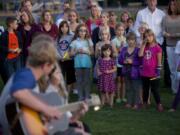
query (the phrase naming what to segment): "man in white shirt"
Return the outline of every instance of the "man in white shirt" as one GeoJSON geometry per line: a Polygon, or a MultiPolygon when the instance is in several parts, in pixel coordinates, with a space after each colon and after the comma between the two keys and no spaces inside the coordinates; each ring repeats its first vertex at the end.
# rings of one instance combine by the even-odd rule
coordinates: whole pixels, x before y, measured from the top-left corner
{"type": "Polygon", "coordinates": [[[137,35],[139,37],[140,35],[138,31],[138,29],[140,26],[142,22],[144,22],[148,24],[150,29],[152,29],[156,36],[156,38],[157,42],[161,45],[163,44],[163,40],[162,27],[162,19],[164,18],[165,14],[164,12],[156,7],[157,5],[157,0],[147,0],[147,7],[139,11],[137,14],[136,20],[134,28],[137,35]]]}
{"type": "MultiPolygon", "coordinates": [[[[147,0],[147,7],[141,10],[137,13],[136,21],[134,27],[135,31],[137,35],[138,38],[140,35],[138,31],[139,27],[143,22],[147,23],[150,29],[152,29],[156,36],[156,41],[161,45],[163,45],[164,38],[163,38],[162,21],[165,16],[165,13],[161,10],[157,8],[157,0],[147,0]]],[[[170,83],[169,81],[170,79],[169,67],[168,65],[167,58],[166,54],[165,47],[163,47],[164,57],[164,75],[164,84],[169,87],[170,83]]]]}

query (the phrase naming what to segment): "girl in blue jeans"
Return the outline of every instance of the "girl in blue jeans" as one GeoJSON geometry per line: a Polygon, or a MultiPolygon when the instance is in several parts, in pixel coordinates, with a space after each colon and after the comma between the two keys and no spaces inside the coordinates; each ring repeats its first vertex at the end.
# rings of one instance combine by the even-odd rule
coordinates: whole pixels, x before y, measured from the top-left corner
{"type": "Polygon", "coordinates": [[[85,24],[79,24],[75,32],[75,34],[72,42],[70,46],[71,47],[71,51],[70,52],[73,57],[74,55],[74,65],[76,73],[77,85],[79,100],[84,100],[89,98],[90,96],[90,70],[92,66],[91,57],[91,56],[93,53],[93,44],[89,34],[87,28],[85,24]]]}

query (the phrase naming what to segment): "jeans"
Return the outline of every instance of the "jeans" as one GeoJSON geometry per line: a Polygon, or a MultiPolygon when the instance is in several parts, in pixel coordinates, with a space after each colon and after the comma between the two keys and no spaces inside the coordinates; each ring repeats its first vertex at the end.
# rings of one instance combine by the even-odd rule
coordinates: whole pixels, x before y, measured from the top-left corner
{"type": "Polygon", "coordinates": [[[82,100],[89,99],[90,97],[90,68],[76,68],[76,78],[78,93],[79,98],[80,102],[82,100]]]}
{"type": "Polygon", "coordinates": [[[177,109],[177,107],[180,101],[180,84],[179,82],[179,87],[177,93],[173,102],[172,107],[173,109],[177,109]]]}
{"type": "Polygon", "coordinates": [[[141,84],[140,80],[134,80],[130,79],[127,77],[125,77],[126,94],[127,98],[127,103],[132,105],[136,105],[140,104],[140,87],[141,86],[140,82],[141,84]]]}
{"type": "Polygon", "coordinates": [[[166,47],[167,53],[167,58],[170,71],[171,75],[170,73],[171,81],[171,88],[173,93],[176,93],[178,88],[178,82],[179,84],[177,77],[177,67],[178,59],[179,59],[177,54],[175,54],[175,47],[166,47]]]}
{"type": "Polygon", "coordinates": [[[15,72],[21,68],[21,62],[20,57],[17,57],[17,58],[10,60],[6,59],[4,63],[5,73],[8,78],[10,78],[11,75],[15,72]]]}
{"type": "Polygon", "coordinates": [[[5,73],[4,61],[0,60],[0,75],[4,84],[6,84],[6,83],[8,80],[8,78],[6,74],[5,73]]]}

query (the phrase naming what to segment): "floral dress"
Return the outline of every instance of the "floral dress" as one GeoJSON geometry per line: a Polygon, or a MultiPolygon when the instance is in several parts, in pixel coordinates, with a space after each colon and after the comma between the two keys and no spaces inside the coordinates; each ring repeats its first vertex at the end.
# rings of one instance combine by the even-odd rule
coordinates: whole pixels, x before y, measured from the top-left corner
{"type": "Polygon", "coordinates": [[[100,91],[106,93],[106,92],[111,93],[113,93],[116,89],[115,80],[113,76],[114,76],[114,73],[108,73],[110,74],[105,73],[105,71],[110,70],[112,70],[115,65],[116,65],[115,60],[111,59],[109,60],[105,60],[101,58],[98,61],[98,65],[99,69],[102,74],[98,77],[98,87],[100,91]]]}

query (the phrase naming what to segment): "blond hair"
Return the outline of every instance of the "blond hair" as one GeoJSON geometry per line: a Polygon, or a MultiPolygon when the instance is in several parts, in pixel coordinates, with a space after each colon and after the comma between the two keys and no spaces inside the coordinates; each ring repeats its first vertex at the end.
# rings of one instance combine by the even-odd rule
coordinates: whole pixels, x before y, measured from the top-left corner
{"type": "Polygon", "coordinates": [[[153,37],[153,42],[156,43],[157,43],[156,38],[154,33],[151,29],[147,29],[144,34],[143,37],[144,35],[144,39],[146,39],[146,35],[152,35],[153,37]]]}
{"type": "Polygon", "coordinates": [[[149,26],[146,22],[142,22],[140,26],[141,27],[145,27],[143,28],[149,29],[149,26]]]}
{"type": "Polygon", "coordinates": [[[29,51],[29,55],[27,60],[28,64],[34,67],[37,67],[42,65],[46,63],[54,64],[56,61],[56,53],[54,40],[49,36],[44,34],[39,34],[41,35],[37,35],[32,41],[32,43],[28,50],[29,51]]]}
{"type": "Polygon", "coordinates": [[[111,37],[110,33],[110,29],[108,28],[100,27],[99,34],[99,39],[103,40],[102,39],[102,35],[104,32],[108,34],[108,37],[109,41],[111,37]]]}
{"type": "Polygon", "coordinates": [[[45,76],[41,77],[38,81],[38,84],[41,92],[44,93],[45,93],[48,87],[53,81],[53,79],[57,79],[54,77],[54,74],[56,70],[59,71],[60,75],[59,73],[61,79],[60,83],[57,88],[58,91],[57,91],[59,95],[63,97],[64,99],[68,99],[68,94],[65,82],[64,81],[64,77],[63,77],[61,69],[57,63],[55,63],[55,66],[52,70],[49,75],[49,78],[48,78],[45,76]]]}
{"type": "Polygon", "coordinates": [[[59,73],[61,79],[60,84],[58,86],[58,91],[59,95],[63,96],[66,100],[68,98],[68,94],[66,86],[63,75],[62,76],[62,71],[58,64],[56,62],[55,67],[55,69],[51,71],[51,74],[50,72],[49,77],[50,81],[53,81],[53,79],[57,79],[52,75],[54,74],[56,70],[59,71],[60,75],[59,73]]]}

